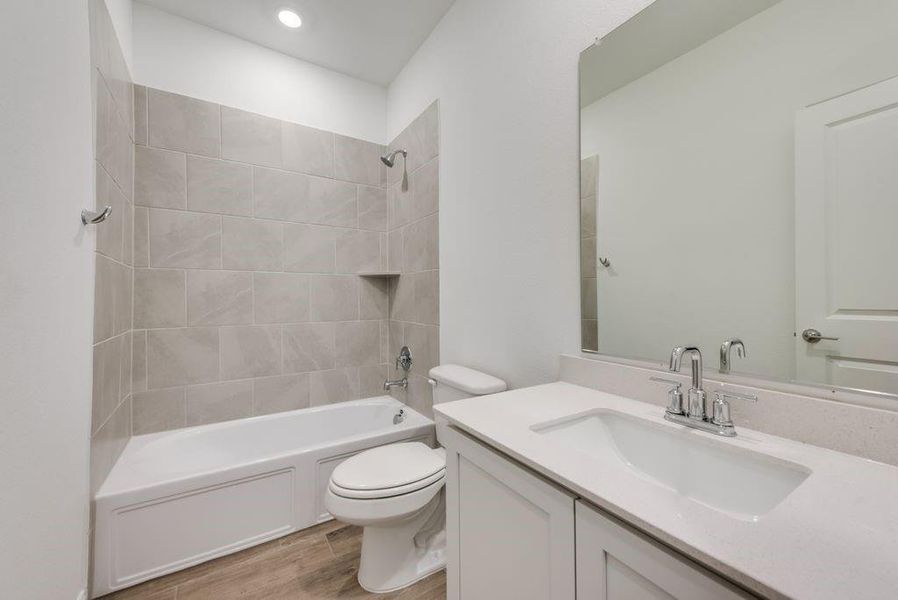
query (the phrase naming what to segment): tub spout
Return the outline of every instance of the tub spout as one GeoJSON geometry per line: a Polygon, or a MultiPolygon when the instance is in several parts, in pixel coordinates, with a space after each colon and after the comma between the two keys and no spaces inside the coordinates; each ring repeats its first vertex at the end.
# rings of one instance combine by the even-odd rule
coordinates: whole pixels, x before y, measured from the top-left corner
{"type": "Polygon", "coordinates": [[[408,385],[408,381],[407,377],[403,377],[402,379],[398,380],[388,380],[384,382],[383,389],[388,392],[393,388],[396,387],[403,389],[407,389],[408,385]]]}

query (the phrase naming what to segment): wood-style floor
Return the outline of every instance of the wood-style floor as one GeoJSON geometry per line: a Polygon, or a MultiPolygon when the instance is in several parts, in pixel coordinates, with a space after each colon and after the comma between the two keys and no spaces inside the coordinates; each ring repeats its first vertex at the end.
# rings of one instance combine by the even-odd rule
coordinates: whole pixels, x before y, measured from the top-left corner
{"type": "Polygon", "coordinates": [[[361,543],[361,529],[333,521],[295,534],[103,597],[103,600],[303,600],[356,599],[445,600],[445,572],[441,571],[399,592],[388,594],[369,594],[358,585],[357,574],[361,543]]]}

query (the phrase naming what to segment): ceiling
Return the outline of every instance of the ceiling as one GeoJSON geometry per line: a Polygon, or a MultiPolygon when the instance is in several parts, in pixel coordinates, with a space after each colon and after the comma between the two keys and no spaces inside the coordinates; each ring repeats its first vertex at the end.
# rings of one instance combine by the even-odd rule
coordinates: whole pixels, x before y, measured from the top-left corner
{"type": "Polygon", "coordinates": [[[232,35],[344,74],[381,85],[389,84],[430,33],[455,0],[139,0],[143,3],[232,35]],[[303,21],[302,27],[296,30],[287,29],[277,20],[276,13],[283,8],[290,8],[299,13],[303,21]]]}

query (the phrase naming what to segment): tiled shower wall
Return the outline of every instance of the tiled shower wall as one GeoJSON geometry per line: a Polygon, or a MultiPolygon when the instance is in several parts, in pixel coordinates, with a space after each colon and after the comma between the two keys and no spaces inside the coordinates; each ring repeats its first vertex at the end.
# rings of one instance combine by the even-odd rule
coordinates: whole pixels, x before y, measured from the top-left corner
{"type": "Polygon", "coordinates": [[[92,81],[95,104],[95,157],[96,205],[99,210],[108,205],[113,209],[107,221],[91,227],[96,233],[96,260],[91,441],[91,492],[97,491],[131,435],[132,260],[133,188],[134,159],[133,154],[132,86],[130,76],[103,0],[90,0],[91,32],[92,81]]]}
{"type": "Polygon", "coordinates": [[[385,272],[388,266],[388,205],[382,156],[384,146],[138,85],[135,89],[136,178],[135,182],[134,363],[133,430],[139,434],[380,395],[393,352],[389,339],[389,279],[359,275],[385,272]]]}
{"type": "MultiPolygon", "coordinates": [[[[428,371],[439,362],[439,106],[435,101],[389,145],[390,150],[403,149],[408,151],[408,190],[403,192],[401,158],[387,174],[389,209],[388,266],[391,272],[399,272],[400,276],[391,280],[390,335],[391,357],[395,357],[402,345],[408,345],[412,353],[413,362],[407,390],[393,389],[393,395],[428,416],[432,416],[433,395],[428,380],[428,371]]],[[[391,376],[399,375],[391,367],[391,376]]]]}
{"type": "Polygon", "coordinates": [[[598,351],[597,290],[597,233],[596,229],[598,156],[592,156],[581,160],[580,179],[581,249],[581,349],[598,351]]]}

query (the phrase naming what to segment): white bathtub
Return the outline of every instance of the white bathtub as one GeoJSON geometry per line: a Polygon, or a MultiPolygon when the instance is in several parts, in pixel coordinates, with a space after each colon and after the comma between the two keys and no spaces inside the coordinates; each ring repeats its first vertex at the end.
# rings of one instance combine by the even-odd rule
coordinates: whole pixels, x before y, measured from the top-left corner
{"type": "Polygon", "coordinates": [[[324,507],[323,497],[331,472],[341,461],[365,449],[398,441],[420,441],[433,444],[434,422],[389,397],[378,397],[334,405],[133,437],[98,492],[95,500],[96,520],[93,575],[93,598],[98,596],[276,538],[331,518],[324,507]],[[399,424],[393,422],[400,408],[405,410],[405,419],[399,424]]]}

